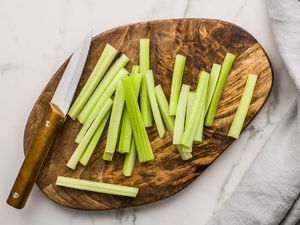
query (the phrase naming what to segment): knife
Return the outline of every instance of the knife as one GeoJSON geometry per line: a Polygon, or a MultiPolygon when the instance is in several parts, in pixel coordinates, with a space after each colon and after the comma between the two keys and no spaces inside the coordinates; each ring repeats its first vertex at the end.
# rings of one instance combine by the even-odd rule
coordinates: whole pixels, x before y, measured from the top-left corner
{"type": "Polygon", "coordinates": [[[43,120],[42,125],[37,132],[37,134],[23,162],[7,200],[8,204],[16,208],[20,209],[24,207],[41,168],[53,141],[60,128],[66,119],[66,115],[71,103],[85,64],[91,43],[92,31],[85,36],[85,37],[77,49],[73,54],[67,66],[55,92],[50,103],[43,120]]]}

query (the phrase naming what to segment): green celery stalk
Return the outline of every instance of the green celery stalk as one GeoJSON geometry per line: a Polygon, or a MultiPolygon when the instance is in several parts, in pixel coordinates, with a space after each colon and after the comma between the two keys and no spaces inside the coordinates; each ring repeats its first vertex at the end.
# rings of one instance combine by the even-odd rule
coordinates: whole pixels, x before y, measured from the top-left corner
{"type": "Polygon", "coordinates": [[[257,75],[251,74],[249,74],[247,80],[241,99],[234,118],[229,131],[228,136],[235,138],[239,137],[244,124],[251,102],[257,79],[257,75]]]}
{"type": "Polygon", "coordinates": [[[105,148],[105,152],[114,153],[116,148],[120,128],[120,124],[123,111],[124,104],[124,102],[125,104],[123,87],[121,83],[119,83],[115,94],[113,108],[112,106],[112,111],[109,123],[107,138],[107,140],[105,148]]]}
{"type": "Polygon", "coordinates": [[[175,60],[174,69],[172,79],[171,89],[170,98],[170,103],[169,114],[175,116],[176,114],[179,97],[184,70],[186,59],[186,57],[181,55],[177,54],[175,60]]]}
{"type": "Polygon", "coordinates": [[[127,107],[130,120],[133,132],[134,138],[137,148],[138,157],[140,162],[145,162],[154,159],[154,157],[150,143],[141,113],[139,109],[138,103],[136,99],[136,94],[135,96],[133,85],[132,85],[130,77],[124,77],[122,80],[123,87],[125,96],[126,106],[127,107]]]}
{"type": "Polygon", "coordinates": [[[145,73],[148,93],[149,98],[154,120],[160,137],[161,137],[164,135],[165,131],[164,125],[159,109],[158,104],[156,100],[154,86],[155,86],[153,73],[152,70],[150,70],[145,73]]]}
{"type": "MultiPolygon", "coordinates": [[[[155,91],[157,99],[162,116],[168,130],[171,135],[173,136],[174,130],[174,117],[169,115],[169,105],[166,97],[160,84],[155,87],[155,91]]],[[[183,160],[187,160],[191,158],[192,156],[191,151],[192,153],[192,147],[187,147],[180,145],[176,145],[176,147],[182,159],[183,160]]]]}
{"type": "MultiPolygon", "coordinates": [[[[98,113],[95,117],[95,118],[100,115],[102,119],[104,118],[107,113],[110,110],[111,106],[111,102],[109,97],[103,104],[98,113]]],[[[94,120],[88,125],[90,126],[84,126],[88,124],[87,123],[85,124],[84,125],[81,129],[79,133],[76,138],[75,142],[79,144],[81,142],[94,120]]]]}
{"type": "Polygon", "coordinates": [[[134,65],[133,64],[132,69],[131,73],[133,74],[141,72],[140,71],[140,66],[138,65],[134,65]]]}
{"type": "Polygon", "coordinates": [[[136,197],[138,193],[139,189],[138,188],[125,186],[111,184],[99,182],[80,179],[67,177],[59,176],[58,176],[56,181],[56,185],[71,188],[87,191],[89,191],[107,194],[123,196],[132,197],[136,197]]]}
{"type": "Polygon", "coordinates": [[[191,92],[190,90],[188,98],[188,102],[186,112],[185,124],[186,124],[188,119],[190,116],[191,109],[193,105],[195,94],[195,92],[191,92]]]}
{"type": "Polygon", "coordinates": [[[206,102],[207,90],[209,78],[209,74],[203,71],[199,74],[199,78],[198,85],[195,97],[193,106],[190,113],[190,117],[188,119],[185,129],[181,138],[181,144],[188,147],[192,146],[195,133],[197,129],[197,123],[195,126],[195,121],[200,121],[201,115],[201,110],[205,109],[206,102]]]}
{"type": "Polygon", "coordinates": [[[114,153],[106,152],[104,152],[102,158],[103,160],[108,161],[112,161],[114,153]]]}
{"type": "Polygon", "coordinates": [[[155,92],[158,104],[162,117],[167,128],[171,135],[173,136],[174,131],[174,127],[175,121],[174,116],[170,116],[169,113],[169,105],[166,97],[160,84],[155,87],[155,92]]]}
{"type": "Polygon", "coordinates": [[[78,119],[81,123],[85,123],[89,116],[92,111],[97,103],[97,102],[105,92],[107,88],[119,71],[126,65],[129,60],[127,56],[123,54],[122,54],[110,68],[103,79],[100,83],[87,103],[82,110],[78,117],[78,119]]]}
{"type": "MultiPolygon", "coordinates": [[[[77,165],[79,160],[80,160],[81,156],[88,145],[89,143],[96,131],[99,126],[105,115],[99,113],[83,138],[80,143],[77,147],[69,160],[66,166],[74,170],[75,169],[77,165]]],[[[113,103],[113,100],[109,99],[108,102],[109,105],[110,103],[110,108],[113,103]]]]}
{"type": "Polygon", "coordinates": [[[151,127],[153,122],[152,121],[152,117],[150,105],[150,102],[148,94],[146,80],[145,76],[145,72],[149,70],[150,68],[150,39],[140,39],[140,51],[139,55],[140,71],[143,74],[141,87],[140,94],[140,104],[142,117],[144,121],[145,126],[147,127],[151,127]]]}
{"type": "Polygon", "coordinates": [[[217,82],[211,102],[205,119],[205,125],[208,126],[212,126],[217,110],[218,105],[221,98],[224,87],[228,76],[230,72],[232,66],[234,62],[236,56],[230,53],[227,53],[223,62],[220,73],[219,78],[217,82]]]}
{"type": "Polygon", "coordinates": [[[131,144],[129,153],[126,154],[122,170],[123,175],[128,177],[131,176],[134,168],[137,156],[136,148],[135,144],[134,139],[131,139],[131,144]]]}
{"type": "Polygon", "coordinates": [[[109,113],[110,114],[108,111],[103,119],[100,124],[84,152],[80,158],[79,163],[85,166],[86,166],[95,149],[100,138],[102,134],[109,117],[109,113]]]}
{"type": "Polygon", "coordinates": [[[89,99],[98,84],[109,67],[116,55],[118,51],[110,45],[108,44],[107,43],[97,63],[83,88],[73,104],[69,110],[68,115],[74,120],[75,120],[89,99]]]}
{"type": "Polygon", "coordinates": [[[173,144],[181,144],[180,141],[182,135],[184,131],[185,123],[186,112],[189,94],[190,86],[188,85],[183,84],[181,88],[180,94],[178,102],[175,120],[174,131],[173,140],[173,144]]]}
{"type": "Polygon", "coordinates": [[[96,117],[100,112],[102,109],[105,102],[110,98],[111,98],[115,91],[122,77],[126,76],[128,73],[126,69],[122,68],[117,74],[114,78],[113,80],[107,88],[106,90],[97,102],[94,108],[88,117],[80,131],[75,141],[76,143],[80,143],[80,142],[84,136],[90,126],[96,117]]]}
{"type": "Polygon", "coordinates": [[[205,115],[207,114],[208,110],[209,107],[212,100],[213,95],[216,87],[219,76],[221,69],[221,65],[217,64],[213,64],[210,75],[208,87],[208,91],[206,104],[205,115]]]}
{"type": "MultiPolygon", "coordinates": [[[[120,153],[128,153],[130,149],[132,136],[132,128],[131,126],[129,117],[127,107],[125,106],[122,118],[121,126],[121,130],[119,140],[117,151],[120,153]]],[[[130,75],[131,81],[134,87],[136,96],[136,100],[138,97],[138,93],[140,88],[141,80],[142,77],[140,73],[135,73],[137,74],[132,74],[130,75]]]]}

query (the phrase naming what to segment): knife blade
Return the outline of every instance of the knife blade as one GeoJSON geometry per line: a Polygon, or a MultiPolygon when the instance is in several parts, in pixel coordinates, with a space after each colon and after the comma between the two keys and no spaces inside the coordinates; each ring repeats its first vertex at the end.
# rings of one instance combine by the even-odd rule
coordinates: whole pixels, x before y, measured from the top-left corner
{"type": "Polygon", "coordinates": [[[71,103],[85,64],[89,50],[92,36],[92,32],[89,32],[85,37],[71,57],[71,58],[66,68],[46,111],[46,113],[42,122],[42,126],[40,127],[30,148],[26,155],[7,200],[8,204],[16,208],[20,209],[24,207],[31,192],[33,186],[53,141],[55,136],[66,119],[66,115],[71,103]]]}

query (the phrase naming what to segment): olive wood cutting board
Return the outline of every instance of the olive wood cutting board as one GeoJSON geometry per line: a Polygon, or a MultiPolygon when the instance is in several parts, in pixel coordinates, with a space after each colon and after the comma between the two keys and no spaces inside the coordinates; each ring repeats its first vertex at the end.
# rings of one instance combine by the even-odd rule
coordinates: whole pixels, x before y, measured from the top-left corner
{"type": "MultiPolygon", "coordinates": [[[[245,128],[260,110],[267,99],[272,86],[273,76],[271,65],[265,51],[255,38],[245,30],[231,23],[216,20],[202,19],[170,19],[144,22],[122,26],[102,33],[93,38],[88,58],[74,99],[75,99],[90,75],[106,43],[110,44],[129,57],[130,61],[126,68],[130,71],[133,64],[138,64],[140,38],[151,38],[151,68],[154,73],[156,84],[161,84],[168,98],[170,94],[171,78],[176,54],[184,54],[187,58],[183,80],[183,84],[190,84],[193,91],[195,89],[199,72],[204,70],[209,72],[213,63],[222,63],[227,51],[237,55],[236,60],[226,83],[213,126],[204,128],[204,141],[194,143],[193,152],[193,158],[187,161],[182,161],[172,142],[172,138],[168,132],[161,139],[155,127],[147,129],[155,157],[155,160],[145,163],[137,163],[132,176],[128,178],[122,175],[122,167],[124,156],[116,153],[112,162],[106,162],[102,160],[102,156],[106,141],[107,127],[102,136],[95,151],[86,167],[78,165],[75,171],[68,168],[66,164],[76,147],[75,139],[81,127],[80,122],[71,120],[69,116],[55,139],[39,175],[36,183],[47,196],[58,204],[76,209],[99,210],[129,207],[141,205],[157,201],[173,195],[183,189],[199,176],[234,140],[226,135],[232,122],[249,73],[257,74],[258,78],[250,108],[244,126],[245,128]],[[117,184],[140,187],[137,198],[122,197],[77,190],[56,186],[55,182],[58,175],[117,184]]],[[[24,151],[27,152],[41,124],[42,119],[67,64],[68,59],[53,76],[40,95],[31,112],[26,125],[24,136],[24,151]]]]}

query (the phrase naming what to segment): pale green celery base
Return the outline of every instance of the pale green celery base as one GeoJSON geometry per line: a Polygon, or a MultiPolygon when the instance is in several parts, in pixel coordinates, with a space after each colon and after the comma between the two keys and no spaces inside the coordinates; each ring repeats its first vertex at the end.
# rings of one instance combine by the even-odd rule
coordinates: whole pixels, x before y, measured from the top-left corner
{"type": "Polygon", "coordinates": [[[136,148],[135,144],[134,139],[132,139],[129,153],[126,154],[122,170],[123,175],[128,177],[132,175],[134,167],[136,162],[137,156],[136,148]]]}
{"type": "Polygon", "coordinates": [[[129,60],[127,56],[123,54],[122,54],[110,68],[96,89],[93,94],[80,113],[78,117],[79,117],[80,121],[84,123],[87,119],[98,101],[106,90],[109,85],[120,70],[126,65],[129,60]]]}
{"type": "Polygon", "coordinates": [[[98,84],[109,67],[116,55],[118,51],[110,45],[108,44],[107,43],[98,61],[89,78],[78,96],[73,104],[69,110],[68,115],[74,120],[75,120],[81,111],[84,106],[87,102],[98,84]]]}
{"type": "Polygon", "coordinates": [[[205,125],[208,126],[212,126],[217,110],[219,102],[221,98],[226,81],[228,76],[230,72],[235,59],[235,56],[229,53],[227,53],[223,62],[220,73],[214,93],[205,119],[205,125]]]}
{"type": "Polygon", "coordinates": [[[107,112],[107,113],[101,122],[96,132],[93,136],[87,147],[81,157],[79,161],[82,165],[86,166],[96,147],[102,134],[109,117],[110,112],[107,112]]]}
{"type": "Polygon", "coordinates": [[[105,152],[104,151],[102,158],[104,161],[112,161],[114,154],[115,153],[105,152]]]}
{"type": "Polygon", "coordinates": [[[150,70],[145,73],[145,74],[147,86],[148,94],[150,102],[151,109],[156,126],[158,132],[160,137],[164,137],[163,136],[165,132],[164,124],[160,113],[157,101],[155,96],[154,83],[154,78],[152,70],[150,70]]]}
{"type": "Polygon", "coordinates": [[[139,189],[138,188],[125,186],[110,184],[93,181],[84,180],[80,179],[58,176],[56,181],[56,185],[71,188],[87,191],[89,191],[107,194],[117,195],[131,197],[136,197],[138,193],[139,189]]]}
{"type": "Polygon", "coordinates": [[[177,108],[182,81],[186,59],[186,57],[181,55],[177,54],[175,58],[174,68],[172,77],[171,90],[170,94],[170,98],[169,115],[174,116],[176,115],[177,108]]]}
{"type": "MultiPolygon", "coordinates": [[[[92,137],[96,131],[100,124],[103,119],[102,115],[99,114],[94,121],[88,130],[86,134],[80,143],[77,147],[69,160],[67,164],[68,167],[74,170],[76,167],[80,158],[90,141],[92,137]]],[[[111,108],[113,101],[110,99],[109,103],[111,108]]]]}
{"type": "Polygon", "coordinates": [[[140,66],[138,65],[134,65],[133,64],[132,69],[131,73],[133,74],[141,72],[140,71],[140,66]]]}
{"type": "Polygon", "coordinates": [[[189,94],[190,86],[188,85],[183,84],[181,88],[181,91],[179,97],[178,103],[175,120],[174,131],[173,140],[173,144],[180,144],[180,140],[182,135],[184,131],[185,125],[185,121],[187,106],[189,94]]]}

